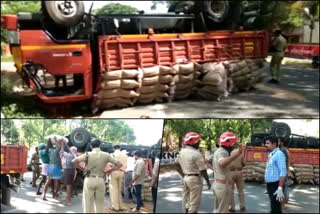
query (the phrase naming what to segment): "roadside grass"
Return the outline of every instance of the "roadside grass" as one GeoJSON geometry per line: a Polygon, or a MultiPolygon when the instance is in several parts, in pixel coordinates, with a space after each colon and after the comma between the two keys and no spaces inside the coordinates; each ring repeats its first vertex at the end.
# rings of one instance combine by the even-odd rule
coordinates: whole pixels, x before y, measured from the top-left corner
{"type": "Polygon", "coordinates": [[[13,62],[13,57],[11,56],[1,56],[1,63],[9,62],[13,62]]]}

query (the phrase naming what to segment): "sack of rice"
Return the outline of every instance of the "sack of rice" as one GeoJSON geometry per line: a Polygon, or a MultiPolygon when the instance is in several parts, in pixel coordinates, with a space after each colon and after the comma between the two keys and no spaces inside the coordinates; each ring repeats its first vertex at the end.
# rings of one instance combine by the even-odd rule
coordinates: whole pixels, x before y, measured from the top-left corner
{"type": "Polygon", "coordinates": [[[121,88],[124,89],[135,89],[139,87],[140,85],[141,84],[137,81],[132,79],[123,79],[121,83],[121,88]]]}
{"type": "Polygon", "coordinates": [[[145,99],[140,97],[138,100],[139,103],[146,104],[152,103],[155,99],[156,98],[147,98],[145,99]]]}
{"type": "Polygon", "coordinates": [[[159,82],[159,76],[156,76],[152,77],[146,77],[142,78],[142,86],[144,86],[157,85],[159,82]]]}
{"type": "Polygon", "coordinates": [[[194,73],[192,73],[188,75],[179,75],[179,83],[185,83],[192,82],[194,79],[194,73]]]}
{"type": "Polygon", "coordinates": [[[176,75],[178,71],[177,70],[172,68],[173,67],[164,66],[160,66],[160,70],[159,74],[162,75],[176,75]]]}
{"type": "Polygon", "coordinates": [[[159,78],[159,83],[164,84],[168,84],[172,82],[173,80],[173,76],[168,74],[169,75],[160,75],[159,78]]]}
{"type": "Polygon", "coordinates": [[[292,167],[297,168],[309,168],[313,169],[313,165],[307,164],[292,164],[292,167]]]}
{"type": "Polygon", "coordinates": [[[106,81],[101,82],[101,88],[104,89],[108,90],[115,89],[119,89],[121,86],[121,80],[112,80],[108,81],[104,80],[106,81]]]}
{"type": "Polygon", "coordinates": [[[131,70],[122,70],[122,79],[136,79],[140,73],[142,71],[134,69],[133,69],[131,70]]]}
{"type": "Polygon", "coordinates": [[[103,75],[103,79],[108,81],[109,80],[118,80],[122,78],[122,70],[119,70],[115,71],[105,72],[103,75]]]}
{"type": "Polygon", "coordinates": [[[153,66],[155,67],[143,68],[141,69],[143,73],[143,78],[150,77],[158,76],[160,71],[160,66],[153,66]]]}
{"type": "Polygon", "coordinates": [[[180,64],[179,67],[179,73],[183,75],[188,75],[192,73],[194,73],[195,69],[194,64],[192,61],[191,63],[185,64],[180,64]]]}

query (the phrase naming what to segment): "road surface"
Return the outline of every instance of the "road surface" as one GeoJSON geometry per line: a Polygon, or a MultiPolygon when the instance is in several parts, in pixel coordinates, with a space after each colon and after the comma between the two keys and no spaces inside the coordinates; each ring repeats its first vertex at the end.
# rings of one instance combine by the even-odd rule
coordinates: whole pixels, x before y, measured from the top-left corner
{"type": "MultiPolygon", "coordinates": [[[[29,184],[32,178],[32,172],[28,172],[24,174],[25,181],[21,185],[21,189],[19,193],[12,192],[11,206],[3,206],[1,203],[1,213],[83,213],[82,204],[82,190],[78,189],[78,196],[73,198],[72,199],[72,206],[68,206],[64,204],[66,194],[63,190],[63,196],[60,201],[54,200],[50,191],[50,187],[47,196],[47,201],[42,200],[41,196],[35,196],[36,189],[32,188],[30,184],[29,184]]],[[[105,213],[118,213],[116,212],[112,212],[108,209],[112,206],[111,205],[110,199],[108,194],[106,194],[105,199],[105,213]]],[[[141,213],[147,213],[152,211],[152,202],[144,202],[145,206],[141,213]]],[[[125,212],[130,213],[129,209],[135,207],[135,204],[131,203],[124,203],[123,206],[129,210],[125,212]]],[[[38,184],[40,181],[38,179],[38,184]]],[[[41,191],[44,189],[42,187],[41,191]]]]}
{"type": "MultiPolygon", "coordinates": [[[[167,172],[160,175],[159,179],[158,194],[156,212],[161,213],[182,213],[182,204],[181,197],[183,188],[180,177],[177,173],[167,172]]],[[[290,188],[290,200],[286,210],[283,212],[290,213],[319,213],[319,186],[305,185],[296,185],[290,188]]],[[[249,182],[245,184],[244,194],[245,192],[246,209],[245,213],[270,213],[270,205],[268,195],[264,194],[266,187],[264,184],[249,182]]],[[[198,213],[212,213],[214,206],[214,196],[212,190],[207,190],[206,184],[204,184],[200,209],[199,209],[198,213]]],[[[237,193],[235,193],[236,212],[240,213],[238,202],[237,193]]],[[[209,178],[212,178],[211,174],[209,178]]]]}

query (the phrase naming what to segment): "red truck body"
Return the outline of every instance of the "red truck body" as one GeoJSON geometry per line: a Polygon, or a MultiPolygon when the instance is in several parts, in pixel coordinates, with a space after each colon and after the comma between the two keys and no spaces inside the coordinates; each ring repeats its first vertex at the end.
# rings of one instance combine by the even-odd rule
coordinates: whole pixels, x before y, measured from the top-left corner
{"type": "MultiPolygon", "coordinates": [[[[93,93],[99,90],[99,82],[102,78],[102,73],[122,69],[133,69],[151,67],[157,65],[168,65],[190,63],[191,61],[200,63],[238,59],[265,58],[268,54],[268,33],[264,31],[219,31],[203,33],[165,34],[141,35],[121,35],[99,36],[98,41],[98,55],[99,71],[93,71],[92,58],[93,54],[89,41],[77,41],[73,40],[63,41],[55,41],[46,33],[42,30],[20,30],[20,45],[12,45],[12,51],[15,63],[19,73],[23,74],[21,67],[29,61],[42,65],[44,70],[54,76],[65,75],[79,75],[81,78],[82,92],[77,94],[73,93],[56,96],[48,96],[41,90],[37,90],[38,97],[45,103],[56,104],[87,100],[93,98],[93,93]],[[98,73],[97,78],[93,79],[94,73],[98,73]]],[[[31,88],[36,86],[34,80],[29,80],[31,88]]]]}
{"type": "MultiPolygon", "coordinates": [[[[293,164],[304,164],[319,165],[319,149],[307,149],[293,148],[289,148],[290,158],[290,163],[293,164]]],[[[244,154],[246,162],[267,162],[268,158],[268,156],[267,151],[265,147],[246,147],[245,150],[244,154]]]]}
{"type": "Polygon", "coordinates": [[[1,145],[1,175],[4,174],[10,174],[25,173],[27,170],[27,159],[28,151],[27,147],[23,146],[7,145],[1,145]]]}
{"type": "Polygon", "coordinates": [[[300,57],[312,59],[315,56],[319,56],[319,44],[301,44],[297,43],[299,44],[288,44],[288,46],[285,52],[286,57],[287,56],[294,57],[300,57]]]}

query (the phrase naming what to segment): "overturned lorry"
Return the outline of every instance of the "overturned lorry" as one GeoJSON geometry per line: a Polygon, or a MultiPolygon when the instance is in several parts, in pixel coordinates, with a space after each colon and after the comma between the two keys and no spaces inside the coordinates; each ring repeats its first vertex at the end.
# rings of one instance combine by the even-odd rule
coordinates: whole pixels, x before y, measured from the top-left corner
{"type": "Polygon", "coordinates": [[[262,82],[264,77],[263,66],[264,59],[268,54],[268,33],[264,31],[252,31],[216,30],[215,26],[207,23],[218,23],[231,17],[222,14],[227,12],[230,5],[226,3],[220,5],[211,3],[219,1],[204,1],[211,7],[202,6],[190,13],[179,13],[153,14],[116,15],[104,14],[94,15],[84,12],[83,1],[42,1],[42,11],[38,14],[19,13],[18,15],[6,15],[1,18],[3,28],[8,30],[10,37],[10,45],[18,72],[28,85],[35,90],[38,97],[44,103],[54,107],[84,101],[89,103],[93,112],[102,109],[132,106],[139,103],[144,104],[156,102],[169,102],[179,99],[185,99],[193,95],[199,96],[204,99],[218,100],[233,92],[250,89],[258,83],[262,82]],[[222,10],[221,14],[217,12],[213,8],[222,10]]]}

